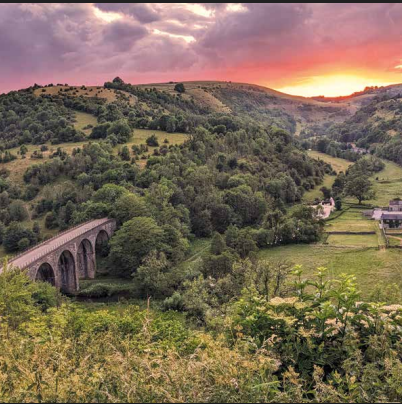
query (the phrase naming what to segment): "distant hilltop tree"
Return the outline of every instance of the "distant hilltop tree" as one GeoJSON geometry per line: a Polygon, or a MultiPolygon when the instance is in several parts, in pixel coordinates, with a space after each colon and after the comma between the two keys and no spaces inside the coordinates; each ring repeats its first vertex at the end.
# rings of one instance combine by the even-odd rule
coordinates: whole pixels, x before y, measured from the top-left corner
{"type": "Polygon", "coordinates": [[[113,83],[122,84],[124,84],[124,81],[119,77],[117,77],[113,79],[113,83]]]}
{"type": "Polygon", "coordinates": [[[174,90],[180,93],[184,93],[185,92],[185,88],[183,83],[179,83],[175,85],[174,90]]]}

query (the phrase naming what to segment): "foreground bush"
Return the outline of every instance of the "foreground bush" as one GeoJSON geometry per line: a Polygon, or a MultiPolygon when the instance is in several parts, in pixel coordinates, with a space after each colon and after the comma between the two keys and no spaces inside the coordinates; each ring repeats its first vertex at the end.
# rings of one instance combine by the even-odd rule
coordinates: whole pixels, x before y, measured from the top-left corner
{"type": "Polygon", "coordinates": [[[233,314],[224,319],[226,333],[209,333],[191,330],[182,314],[171,312],[161,313],[150,308],[143,309],[131,304],[107,306],[98,305],[85,308],[67,301],[46,310],[35,302],[36,287],[23,273],[7,271],[0,275],[1,292],[0,301],[0,401],[5,402],[347,402],[399,401],[402,397],[401,334],[401,314],[399,306],[386,307],[356,303],[354,287],[350,280],[343,280],[337,289],[328,287],[323,280],[317,282],[317,292],[310,296],[303,280],[299,282],[298,297],[266,299],[253,290],[245,291],[242,299],[233,305],[233,314]],[[333,317],[337,312],[340,317],[339,322],[333,317]]]}

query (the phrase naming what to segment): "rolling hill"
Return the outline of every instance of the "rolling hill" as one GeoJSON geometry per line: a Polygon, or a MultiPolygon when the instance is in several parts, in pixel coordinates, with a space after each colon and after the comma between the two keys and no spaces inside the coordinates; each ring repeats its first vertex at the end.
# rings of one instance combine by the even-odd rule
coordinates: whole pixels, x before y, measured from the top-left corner
{"type": "MultiPolygon", "coordinates": [[[[216,81],[193,81],[183,82],[186,91],[181,96],[183,100],[195,103],[211,112],[226,114],[245,114],[265,122],[272,123],[287,130],[293,134],[298,135],[303,128],[318,124],[328,124],[332,122],[342,122],[351,116],[357,110],[356,106],[346,102],[326,102],[303,97],[289,95],[269,88],[252,84],[216,81]]],[[[34,92],[36,96],[45,95],[55,96],[64,95],[75,98],[93,98],[104,100],[109,103],[120,100],[128,100],[131,105],[139,105],[138,97],[123,90],[117,90],[113,88],[57,85],[49,87],[37,88],[34,92]]],[[[135,85],[131,87],[145,91],[156,90],[174,96],[178,95],[174,89],[176,82],[156,83],[135,85]]],[[[148,103],[142,102],[142,108],[148,103]]]]}

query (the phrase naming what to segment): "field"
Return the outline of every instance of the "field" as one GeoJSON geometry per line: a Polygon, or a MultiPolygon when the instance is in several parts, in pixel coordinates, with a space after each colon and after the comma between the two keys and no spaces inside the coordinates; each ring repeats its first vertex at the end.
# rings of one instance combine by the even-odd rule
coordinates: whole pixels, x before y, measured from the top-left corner
{"type": "MultiPolygon", "coordinates": [[[[346,160],[340,158],[336,158],[320,152],[311,150],[307,152],[309,156],[318,160],[322,160],[326,162],[331,164],[332,168],[338,173],[342,171],[345,172],[352,163],[346,160]]],[[[323,196],[320,190],[323,187],[331,188],[337,176],[327,175],[324,176],[323,183],[311,190],[305,193],[303,197],[304,201],[309,202],[313,202],[317,198],[322,199],[323,196]]]]}
{"type": "MultiPolygon", "coordinates": [[[[126,143],[130,149],[132,145],[136,145],[145,144],[146,140],[150,135],[155,134],[157,138],[160,145],[162,145],[165,139],[168,139],[170,145],[181,144],[188,138],[188,134],[180,133],[169,133],[162,131],[157,130],[139,129],[134,129],[132,139],[126,143]]],[[[116,146],[115,150],[116,150],[123,145],[118,145],[120,146],[116,146]]],[[[153,150],[153,147],[149,147],[150,150],[153,150]]]]}
{"type": "Polygon", "coordinates": [[[351,246],[364,247],[372,247],[376,248],[378,245],[378,239],[376,234],[370,235],[360,235],[356,234],[350,235],[344,235],[332,234],[328,236],[327,242],[332,246],[338,246],[347,247],[351,246]]]}
{"type": "Polygon", "coordinates": [[[316,199],[320,199],[320,201],[323,197],[323,195],[320,190],[322,187],[331,188],[333,184],[336,177],[337,176],[325,175],[322,184],[319,185],[315,187],[315,188],[308,191],[303,195],[303,200],[307,202],[307,203],[311,203],[315,201],[316,199]]]}
{"type": "MultiPolygon", "coordinates": [[[[353,246],[325,245],[318,244],[314,245],[293,245],[261,250],[259,254],[260,259],[282,260],[286,259],[296,265],[303,265],[305,278],[312,278],[316,268],[323,266],[328,269],[328,278],[333,279],[343,273],[356,276],[359,289],[362,291],[363,297],[367,297],[374,291],[376,287],[382,284],[396,284],[402,289],[402,251],[398,249],[379,250],[376,248],[372,248],[361,246],[353,246]]],[[[347,236],[355,243],[358,236],[347,236]]],[[[362,239],[366,244],[368,239],[362,239]]]]}
{"type": "Polygon", "coordinates": [[[375,199],[364,202],[371,204],[382,207],[388,206],[389,201],[397,197],[402,197],[402,167],[394,163],[389,161],[383,160],[385,164],[385,168],[381,172],[377,173],[371,177],[376,193],[375,199]]]}
{"type": "Polygon", "coordinates": [[[333,220],[327,222],[325,229],[328,232],[376,232],[376,221],[369,220],[362,215],[362,210],[356,208],[352,208],[347,210],[340,216],[333,220]]]}
{"type": "Polygon", "coordinates": [[[339,158],[333,157],[329,155],[312,150],[309,150],[308,153],[309,156],[318,160],[322,160],[330,164],[331,164],[332,168],[338,173],[342,171],[346,171],[349,166],[353,163],[341,158],[339,158]]]}
{"type": "MultiPolygon", "coordinates": [[[[379,285],[397,284],[402,289],[402,249],[385,249],[385,241],[376,221],[363,217],[362,212],[365,208],[359,208],[354,205],[345,204],[343,213],[333,219],[326,222],[324,236],[322,242],[308,245],[292,245],[266,249],[259,252],[259,259],[287,260],[296,265],[301,264],[304,269],[305,278],[311,278],[314,274],[316,268],[322,266],[328,268],[328,276],[331,280],[343,273],[356,276],[358,285],[362,292],[364,297],[369,297],[379,285]],[[345,234],[331,234],[331,232],[345,232],[345,234]],[[360,232],[373,234],[356,234],[360,232]]],[[[402,243],[402,239],[390,239],[390,246],[398,245],[402,243]]],[[[335,216],[340,214],[336,211],[335,216]]]]}
{"type": "MultiPolygon", "coordinates": [[[[402,167],[392,162],[385,160],[383,160],[385,167],[382,171],[371,176],[373,187],[376,192],[375,198],[364,202],[366,204],[371,204],[375,206],[383,207],[387,206],[390,200],[397,197],[402,197],[402,167]]],[[[309,151],[308,153],[310,157],[323,160],[331,164],[332,166],[337,172],[346,170],[352,163],[340,158],[335,158],[325,154],[315,151],[309,151]]],[[[319,189],[323,186],[331,187],[336,177],[326,176],[324,179],[324,183],[313,190],[306,193],[304,197],[305,201],[310,201],[314,200],[316,196],[323,197],[319,189]]],[[[346,202],[355,202],[357,201],[350,198],[346,198],[346,202]]]]}

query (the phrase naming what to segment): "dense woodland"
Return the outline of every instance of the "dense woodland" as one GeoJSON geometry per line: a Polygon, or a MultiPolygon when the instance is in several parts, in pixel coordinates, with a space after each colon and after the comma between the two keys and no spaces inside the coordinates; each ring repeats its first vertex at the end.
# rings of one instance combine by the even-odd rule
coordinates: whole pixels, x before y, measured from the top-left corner
{"type": "MultiPolygon", "coordinates": [[[[353,277],[327,281],[324,268],[318,268],[315,280],[306,280],[300,267],[293,268],[287,260],[263,261],[256,259],[257,250],[287,244],[316,242],[324,228],[314,209],[301,203],[304,192],[320,186],[325,174],[336,175],[330,165],[307,157],[304,144],[284,129],[292,120],[283,121],[282,129],[273,124],[271,115],[258,121],[259,112],[247,113],[251,106],[238,107],[233,114],[217,113],[184,98],[185,85],[175,87],[176,95],[132,86],[117,78],[104,86],[121,92],[114,103],[89,97],[74,97],[74,87],[55,95],[33,95],[36,87],[0,96],[0,137],[4,160],[31,158],[33,162],[24,173],[22,185],[11,181],[5,164],[0,173],[0,239],[7,253],[22,251],[43,239],[38,222],[44,221],[46,228],[61,230],[93,218],[114,217],[119,225],[108,246],[104,246],[102,273],[131,280],[137,289],[137,303],[120,303],[109,310],[83,306],[62,295],[47,283],[31,283],[24,273],[6,268],[0,276],[0,400],[7,402],[128,402],[132,401],[247,402],[352,402],[399,401],[401,397],[401,314],[399,305],[362,302],[353,277]],[[139,128],[188,133],[188,139],[182,144],[159,143],[152,135],[142,147],[122,147],[117,155],[112,147],[125,144],[139,128]],[[199,268],[183,270],[180,265],[190,253],[192,241],[208,237],[212,240],[199,268]],[[88,112],[98,119],[88,136],[74,128],[74,111],[88,112]],[[88,142],[68,153],[63,150],[63,144],[84,139],[88,142]],[[60,146],[44,160],[47,141],[60,146]],[[33,156],[25,156],[27,144],[39,145],[33,156]],[[145,167],[139,166],[139,159],[147,149],[145,167]],[[28,207],[35,226],[27,227],[28,207]],[[19,147],[18,153],[9,153],[11,147],[19,147]],[[131,104],[128,93],[138,101],[131,104]]],[[[366,156],[344,173],[339,173],[329,194],[340,200],[347,194],[361,202],[371,197],[372,189],[367,176],[382,169],[382,160],[366,156]]],[[[97,284],[85,291],[86,297],[109,297],[113,291],[97,284]]],[[[389,296],[389,303],[396,303],[399,297],[389,296]]]]}

